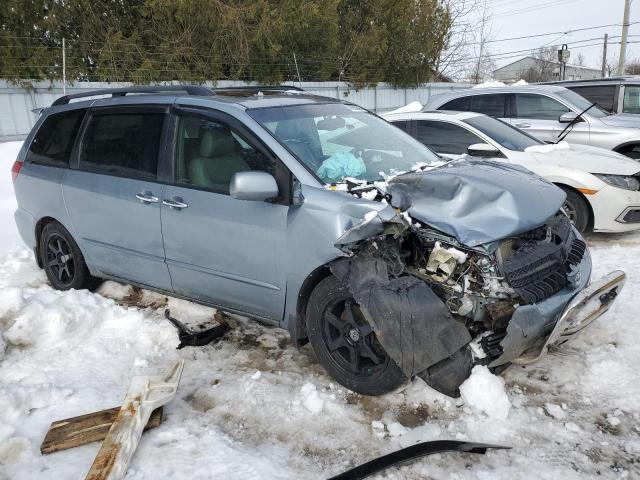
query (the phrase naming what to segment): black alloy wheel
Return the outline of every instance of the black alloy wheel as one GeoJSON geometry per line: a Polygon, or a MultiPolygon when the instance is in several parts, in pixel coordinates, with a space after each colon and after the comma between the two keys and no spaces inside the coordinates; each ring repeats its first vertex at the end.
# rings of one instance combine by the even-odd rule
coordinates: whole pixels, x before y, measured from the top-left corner
{"type": "Polygon", "coordinates": [[[46,241],[46,249],[44,253],[45,257],[45,267],[50,274],[58,280],[60,286],[70,285],[73,281],[75,277],[75,267],[74,256],[70,246],[62,236],[57,234],[51,234],[46,241]]]}
{"type": "Polygon", "coordinates": [[[359,308],[351,298],[344,300],[336,301],[325,310],[323,325],[323,338],[328,347],[331,356],[338,366],[346,372],[360,376],[370,376],[381,370],[388,357],[378,342],[371,327],[364,318],[359,308]]]}
{"type": "Polygon", "coordinates": [[[60,224],[54,221],[45,225],[39,237],[39,254],[42,265],[49,281],[55,289],[61,290],[76,289],[90,289],[99,286],[100,280],[91,276],[83,255],[70,233],[60,224]]]}
{"type": "Polygon", "coordinates": [[[330,275],[319,282],[309,297],[306,310],[307,332],[311,346],[318,360],[331,376],[344,387],[364,395],[382,395],[399,387],[406,379],[403,373],[392,358],[386,353],[349,290],[334,276],[330,275]]]}

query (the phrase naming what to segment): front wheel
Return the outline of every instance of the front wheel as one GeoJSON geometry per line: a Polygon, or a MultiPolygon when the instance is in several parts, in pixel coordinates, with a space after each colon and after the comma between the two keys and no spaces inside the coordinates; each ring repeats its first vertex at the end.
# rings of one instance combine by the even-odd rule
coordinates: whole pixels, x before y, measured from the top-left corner
{"type": "Polygon", "coordinates": [[[39,240],[39,249],[43,267],[50,282],[55,289],[62,290],[92,288],[96,286],[99,281],[90,275],[82,253],[70,234],[63,226],[55,222],[51,222],[44,227],[39,240]]]}
{"type": "Polygon", "coordinates": [[[310,296],[306,311],[307,330],[312,348],[320,363],[337,382],[349,389],[364,395],[382,395],[395,389],[403,383],[405,378],[402,372],[392,359],[387,355],[348,289],[334,275],[321,280],[310,296]]]}
{"type": "Polygon", "coordinates": [[[569,218],[579,232],[582,233],[586,231],[589,225],[590,215],[590,211],[587,203],[583,196],[574,190],[564,187],[559,187],[563,189],[566,194],[566,199],[563,207],[569,218]]]}

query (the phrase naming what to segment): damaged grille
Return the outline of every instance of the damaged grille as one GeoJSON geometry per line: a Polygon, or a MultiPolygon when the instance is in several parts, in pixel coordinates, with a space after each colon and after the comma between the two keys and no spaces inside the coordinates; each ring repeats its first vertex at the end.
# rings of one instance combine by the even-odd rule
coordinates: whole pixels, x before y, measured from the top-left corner
{"type": "Polygon", "coordinates": [[[543,300],[557,293],[568,284],[567,274],[582,260],[586,249],[585,243],[574,234],[568,218],[564,215],[558,214],[544,227],[523,234],[516,239],[518,245],[510,256],[503,261],[502,270],[509,284],[519,296],[522,304],[532,304],[543,300]],[[544,236],[544,240],[538,239],[544,236]]]}

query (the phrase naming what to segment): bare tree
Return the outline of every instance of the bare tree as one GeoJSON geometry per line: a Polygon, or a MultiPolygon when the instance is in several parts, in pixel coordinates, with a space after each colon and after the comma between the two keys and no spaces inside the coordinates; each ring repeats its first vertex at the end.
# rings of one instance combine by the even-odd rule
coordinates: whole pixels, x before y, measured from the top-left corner
{"type": "Polygon", "coordinates": [[[577,56],[575,61],[575,65],[583,67],[586,66],[586,60],[584,55],[581,51],[577,56]]]}
{"type": "Polygon", "coordinates": [[[471,49],[472,55],[470,56],[473,61],[467,68],[467,76],[470,82],[475,83],[480,83],[491,78],[496,65],[488,48],[488,44],[491,40],[493,36],[492,27],[492,12],[488,7],[487,0],[483,0],[479,14],[475,30],[475,41],[471,49]]]}
{"type": "Polygon", "coordinates": [[[480,8],[481,0],[443,0],[443,3],[448,7],[451,27],[445,41],[445,47],[442,51],[438,59],[435,67],[436,71],[439,75],[457,79],[461,78],[468,71],[469,63],[469,58],[473,54],[469,51],[475,41],[477,29],[477,20],[473,14],[480,8]]]}
{"type": "Polygon", "coordinates": [[[618,55],[614,54],[607,56],[607,58],[605,64],[605,68],[607,76],[607,77],[611,77],[611,76],[616,74],[618,66],[619,61],[618,59],[618,55]]]}
{"type": "Polygon", "coordinates": [[[629,75],[640,75],[640,59],[636,58],[626,63],[625,68],[625,73],[629,75]]]}

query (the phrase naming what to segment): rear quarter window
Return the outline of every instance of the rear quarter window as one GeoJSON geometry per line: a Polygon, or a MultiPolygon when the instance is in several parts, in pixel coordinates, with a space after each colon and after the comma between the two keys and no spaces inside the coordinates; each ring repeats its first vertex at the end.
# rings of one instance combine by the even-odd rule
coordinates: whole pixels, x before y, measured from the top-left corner
{"type": "Polygon", "coordinates": [[[87,109],[80,109],[67,111],[50,115],[43,122],[36,133],[27,153],[26,162],[58,167],[68,167],[71,154],[76,136],[87,109]]]}

